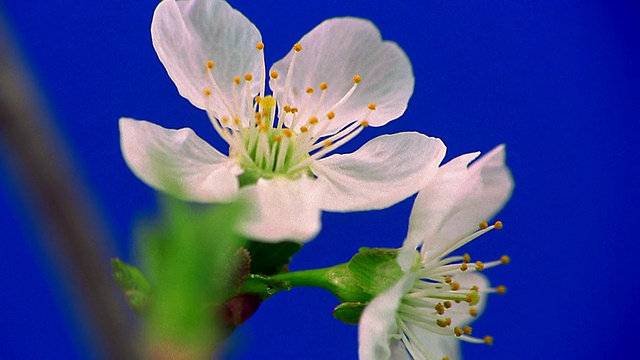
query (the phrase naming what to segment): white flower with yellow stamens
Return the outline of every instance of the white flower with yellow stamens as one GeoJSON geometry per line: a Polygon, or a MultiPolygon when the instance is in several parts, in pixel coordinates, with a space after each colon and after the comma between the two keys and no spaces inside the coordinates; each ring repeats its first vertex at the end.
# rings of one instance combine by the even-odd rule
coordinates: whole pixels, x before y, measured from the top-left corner
{"type": "Polygon", "coordinates": [[[458,157],[441,167],[438,173],[426,187],[419,192],[412,210],[408,234],[397,261],[406,274],[372,301],[364,310],[359,323],[359,354],[361,359],[427,359],[431,360],[460,359],[459,340],[475,343],[492,343],[492,336],[474,337],[469,323],[483,311],[488,293],[505,293],[506,287],[491,288],[486,278],[479,272],[491,267],[510,262],[507,256],[491,262],[472,261],[471,256],[449,256],[451,252],[493,229],[501,229],[502,223],[487,224],[484,220],[493,217],[505,204],[513,191],[513,181],[505,162],[504,146],[499,146],[469,166],[468,165],[479,153],[468,154],[458,157]],[[416,246],[421,246],[419,257],[416,251],[416,246]]]}
{"type": "Polygon", "coordinates": [[[153,43],[159,57],[181,94],[197,107],[205,110],[214,128],[229,145],[229,156],[217,151],[189,129],[169,130],[148,122],[124,118],[120,119],[121,145],[126,162],[135,174],[148,185],[190,201],[203,202],[224,202],[240,196],[252,200],[253,216],[243,229],[250,237],[270,241],[311,239],[320,229],[320,211],[350,211],[385,208],[415,193],[429,181],[443,157],[445,149],[440,140],[415,133],[402,133],[374,138],[352,154],[326,156],[356,136],[367,126],[381,126],[403,114],[413,90],[414,82],[411,65],[403,51],[394,43],[382,40],[377,28],[369,21],[353,18],[338,18],[325,21],[302,38],[283,59],[273,65],[268,74],[271,96],[265,92],[266,74],[263,53],[265,46],[257,29],[250,21],[223,1],[207,0],[180,1],[164,0],[156,9],[151,28],[153,43]]]}

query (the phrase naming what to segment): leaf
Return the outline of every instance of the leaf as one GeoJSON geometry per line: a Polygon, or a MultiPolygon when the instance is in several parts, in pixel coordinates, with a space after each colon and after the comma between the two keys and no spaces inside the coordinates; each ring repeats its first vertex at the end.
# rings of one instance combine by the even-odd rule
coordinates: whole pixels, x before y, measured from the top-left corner
{"type": "Polygon", "coordinates": [[[302,245],[294,242],[265,243],[254,241],[248,241],[246,247],[250,254],[251,258],[251,273],[254,274],[273,275],[279,273],[288,271],[286,267],[290,262],[293,255],[301,249],[302,245]]]}
{"type": "Polygon", "coordinates": [[[368,303],[362,302],[345,302],[335,307],[333,311],[333,316],[337,319],[347,324],[358,324],[361,315],[364,309],[368,303]]]}
{"type": "Polygon", "coordinates": [[[125,263],[118,258],[111,259],[112,275],[116,283],[123,293],[124,296],[132,311],[137,314],[142,314],[146,310],[151,298],[151,286],[140,270],[132,266],[125,263]]]}
{"type": "Polygon", "coordinates": [[[396,260],[399,250],[386,248],[370,248],[362,247],[359,251],[349,262],[348,267],[359,286],[366,292],[374,296],[383,292],[397,282],[404,274],[396,260]]]}

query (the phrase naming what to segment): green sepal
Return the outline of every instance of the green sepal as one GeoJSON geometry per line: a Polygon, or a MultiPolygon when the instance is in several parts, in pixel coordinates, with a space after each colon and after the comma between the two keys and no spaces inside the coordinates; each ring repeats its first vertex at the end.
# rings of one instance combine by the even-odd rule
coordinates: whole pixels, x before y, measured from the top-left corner
{"type": "Polygon", "coordinates": [[[363,247],[359,249],[358,254],[354,255],[348,264],[348,268],[351,272],[357,284],[366,292],[374,297],[380,294],[395,284],[404,274],[396,260],[399,250],[387,248],[371,248],[363,247]]]}
{"type": "Polygon", "coordinates": [[[353,325],[358,324],[361,315],[365,308],[368,303],[366,302],[345,302],[335,307],[333,311],[333,316],[344,323],[353,325]]]}
{"type": "Polygon", "coordinates": [[[125,263],[118,258],[111,259],[112,274],[113,278],[123,294],[129,306],[134,313],[139,314],[143,314],[149,304],[151,297],[151,285],[139,269],[125,263]]]}
{"type": "Polygon", "coordinates": [[[250,269],[252,274],[272,275],[288,271],[287,266],[290,262],[293,255],[299,251],[302,247],[300,243],[292,242],[266,243],[254,241],[247,241],[246,248],[249,252],[251,259],[250,269]]]}

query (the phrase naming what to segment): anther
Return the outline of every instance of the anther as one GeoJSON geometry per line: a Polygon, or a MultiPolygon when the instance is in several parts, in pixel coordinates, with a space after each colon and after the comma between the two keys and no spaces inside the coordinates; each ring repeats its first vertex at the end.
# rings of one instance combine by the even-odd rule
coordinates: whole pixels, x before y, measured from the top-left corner
{"type": "Polygon", "coordinates": [[[239,76],[235,76],[234,79],[234,83],[237,85],[239,85],[241,81],[240,77],[239,76]]]}
{"type": "Polygon", "coordinates": [[[505,286],[501,285],[496,288],[496,293],[501,294],[501,295],[506,293],[507,289],[505,286]]]}
{"type": "Polygon", "coordinates": [[[252,79],[252,75],[249,73],[248,73],[244,75],[244,79],[247,81],[251,81],[252,79]]]}
{"type": "Polygon", "coordinates": [[[488,228],[489,225],[488,224],[486,221],[482,221],[479,225],[479,228],[484,230],[484,229],[488,228]]]}
{"type": "Polygon", "coordinates": [[[264,43],[260,42],[258,42],[255,47],[257,48],[255,49],[262,50],[264,49],[264,43]]]}
{"type": "Polygon", "coordinates": [[[255,102],[259,104],[261,102],[262,98],[262,97],[258,95],[258,97],[257,95],[254,99],[255,102]]]}
{"type": "Polygon", "coordinates": [[[503,228],[503,225],[501,221],[496,221],[494,224],[494,228],[498,230],[503,228]]]}
{"type": "Polygon", "coordinates": [[[205,88],[203,91],[203,92],[205,96],[209,96],[213,93],[212,92],[209,88],[205,88]]]}
{"type": "Polygon", "coordinates": [[[320,89],[324,91],[325,90],[327,90],[328,86],[329,85],[325,82],[322,82],[320,85],[320,89]]]}
{"type": "Polygon", "coordinates": [[[234,116],[233,121],[235,125],[239,125],[240,123],[240,119],[239,117],[235,117],[234,116]]]}
{"type": "Polygon", "coordinates": [[[377,109],[376,108],[376,105],[373,103],[369,103],[368,108],[368,109],[373,110],[377,109]]]}
{"type": "Polygon", "coordinates": [[[448,275],[443,278],[445,278],[445,282],[447,283],[451,283],[452,279],[450,275],[449,277],[448,275]]]}
{"type": "Polygon", "coordinates": [[[298,43],[294,45],[293,48],[296,52],[300,52],[302,49],[302,48],[301,44],[298,43]]]}
{"type": "Polygon", "coordinates": [[[476,317],[478,314],[478,312],[476,308],[470,308],[469,310],[469,314],[474,317],[476,317]]]}
{"type": "Polygon", "coordinates": [[[471,256],[467,253],[466,252],[463,256],[463,261],[468,263],[469,262],[471,261],[471,256]]]}
{"type": "Polygon", "coordinates": [[[363,127],[367,127],[369,126],[369,122],[366,120],[362,120],[364,121],[361,121],[360,125],[363,127]]]}
{"type": "Polygon", "coordinates": [[[477,271],[482,271],[484,268],[484,264],[480,261],[477,261],[475,262],[476,268],[477,271]]]}
{"type": "Polygon", "coordinates": [[[483,338],[484,342],[488,345],[493,345],[493,337],[488,335],[483,338]]]}
{"type": "Polygon", "coordinates": [[[326,147],[328,147],[332,145],[334,143],[330,140],[328,139],[324,141],[323,144],[326,147]]]}
{"type": "Polygon", "coordinates": [[[277,71],[271,71],[270,73],[270,77],[273,79],[277,79],[279,75],[277,71]]]}
{"type": "Polygon", "coordinates": [[[298,108],[294,107],[292,107],[291,110],[292,113],[294,114],[298,112],[298,108]]]}
{"type": "Polygon", "coordinates": [[[291,138],[293,136],[293,132],[289,129],[283,129],[282,132],[282,134],[288,138],[291,138]]]}
{"type": "Polygon", "coordinates": [[[261,121],[261,114],[258,112],[254,114],[254,118],[258,121],[261,121]]]}
{"type": "Polygon", "coordinates": [[[454,330],[454,334],[458,337],[459,337],[463,334],[463,330],[461,328],[457,327],[455,327],[454,330]]]}
{"type": "Polygon", "coordinates": [[[335,117],[335,113],[333,111],[329,111],[331,112],[327,113],[326,117],[330,120],[331,120],[335,117]]]}
{"type": "Polygon", "coordinates": [[[447,324],[445,320],[438,319],[437,318],[436,323],[439,327],[443,327],[443,328],[447,326],[447,324]]]}
{"type": "Polygon", "coordinates": [[[314,92],[314,89],[310,87],[309,87],[306,89],[306,93],[311,94],[314,92]]]}
{"type": "Polygon", "coordinates": [[[300,132],[302,133],[306,133],[308,130],[309,129],[305,126],[301,126],[300,128],[300,132]]]}
{"type": "Polygon", "coordinates": [[[309,124],[313,125],[317,123],[318,123],[318,118],[314,116],[312,117],[310,117],[308,121],[309,121],[309,124]]]}
{"type": "Polygon", "coordinates": [[[443,360],[449,360],[451,359],[447,356],[446,356],[441,359],[443,360]]]}
{"type": "Polygon", "coordinates": [[[474,300],[474,296],[470,293],[466,295],[465,301],[468,303],[472,303],[474,300]]]}
{"type": "Polygon", "coordinates": [[[445,311],[445,309],[441,302],[435,305],[435,309],[436,311],[439,315],[443,315],[445,311]]]}
{"type": "Polygon", "coordinates": [[[209,70],[213,69],[215,65],[214,62],[209,60],[205,64],[206,66],[209,70]]]}
{"type": "Polygon", "coordinates": [[[287,113],[291,112],[291,107],[289,105],[285,105],[283,108],[283,110],[287,113]]]}
{"type": "Polygon", "coordinates": [[[225,116],[221,119],[221,121],[223,124],[227,124],[229,122],[229,118],[225,116]]]}
{"type": "Polygon", "coordinates": [[[475,285],[471,287],[471,290],[476,291],[476,292],[479,291],[479,287],[475,285]]]}
{"type": "Polygon", "coordinates": [[[258,126],[259,131],[264,132],[266,132],[268,128],[267,127],[266,125],[262,124],[258,126]]]}
{"type": "Polygon", "coordinates": [[[280,142],[282,141],[282,137],[277,135],[275,137],[274,135],[273,141],[276,142],[280,142]]]}
{"type": "Polygon", "coordinates": [[[460,267],[460,270],[464,272],[465,271],[468,269],[468,266],[466,262],[463,262],[460,267]]]}
{"type": "Polygon", "coordinates": [[[502,264],[509,264],[510,262],[510,257],[506,255],[502,255],[504,256],[501,256],[500,261],[502,264]]]}
{"type": "Polygon", "coordinates": [[[460,288],[460,284],[456,282],[451,282],[450,285],[451,289],[455,291],[459,290],[460,288]]]}
{"type": "Polygon", "coordinates": [[[468,325],[467,325],[463,327],[463,330],[466,335],[471,335],[472,333],[472,327],[468,325]]]}
{"type": "Polygon", "coordinates": [[[358,75],[355,75],[353,78],[353,82],[357,84],[361,82],[362,78],[358,75]]]}
{"type": "Polygon", "coordinates": [[[443,303],[445,308],[448,309],[452,307],[452,303],[450,301],[446,301],[443,303]]]}

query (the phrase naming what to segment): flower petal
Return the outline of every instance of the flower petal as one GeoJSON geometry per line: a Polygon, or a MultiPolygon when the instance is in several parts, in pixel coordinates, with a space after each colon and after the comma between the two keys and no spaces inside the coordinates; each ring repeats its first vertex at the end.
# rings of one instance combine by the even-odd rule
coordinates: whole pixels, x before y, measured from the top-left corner
{"type": "Polygon", "coordinates": [[[246,234],[252,238],[270,242],[287,241],[305,242],[313,238],[319,232],[321,225],[320,221],[321,217],[320,203],[322,191],[322,184],[313,179],[304,176],[296,180],[291,180],[284,178],[276,178],[269,180],[260,178],[255,185],[244,187],[239,192],[250,202],[253,212],[248,221],[243,227],[246,234]]]}
{"type": "Polygon", "coordinates": [[[224,1],[210,0],[199,0],[185,1],[165,0],[158,5],[155,11],[151,28],[153,45],[160,59],[181,95],[186,98],[196,107],[209,110],[217,117],[228,116],[249,119],[253,111],[249,108],[244,82],[239,86],[234,83],[234,77],[239,76],[242,80],[246,73],[252,74],[253,78],[249,83],[249,93],[254,96],[264,89],[264,60],[262,51],[256,49],[256,44],[262,41],[258,30],[247,18],[224,1]],[[222,92],[216,92],[208,73],[210,71],[222,92]],[[233,92],[235,87],[238,92],[238,104],[234,106],[233,92]],[[205,97],[203,92],[206,87],[213,91],[211,96],[205,97]],[[214,68],[210,70],[205,65],[207,61],[214,61],[214,68]]]}
{"type": "Polygon", "coordinates": [[[511,195],[514,185],[509,169],[505,165],[504,145],[500,145],[468,167],[466,166],[480,154],[478,153],[465,154],[452,160],[441,168],[431,182],[418,194],[411,213],[409,231],[404,246],[410,252],[423,241],[422,253],[427,253],[429,258],[440,256],[449,251],[456,241],[477,229],[480,222],[490,220],[505,204],[511,195]]]}
{"type": "Polygon", "coordinates": [[[358,337],[359,341],[359,359],[364,360],[374,359],[377,360],[385,360],[391,358],[390,337],[397,333],[396,317],[397,309],[404,294],[408,292],[416,279],[415,274],[407,274],[389,289],[372,300],[366,307],[361,316],[359,323],[358,337]]]}
{"type": "MultiPolygon", "coordinates": [[[[414,325],[408,324],[408,326],[415,335],[417,339],[428,352],[429,350],[429,357],[426,359],[444,359],[445,357],[451,360],[458,360],[462,359],[459,340],[452,336],[446,336],[435,334],[414,325]]],[[[405,346],[401,341],[396,340],[392,342],[392,348],[391,358],[395,360],[398,359],[403,359],[412,360],[413,358],[409,354],[405,346]]]]}
{"type": "Polygon", "coordinates": [[[302,51],[296,53],[294,49],[284,58],[273,65],[272,69],[281,74],[282,79],[270,80],[270,85],[280,100],[285,89],[286,82],[290,80],[290,87],[281,103],[302,109],[300,115],[304,121],[311,116],[316,116],[320,119],[330,111],[334,111],[336,115],[323,134],[331,134],[353,121],[366,119],[371,126],[380,126],[402,115],[413,92],[414,80],[411,64],[403,50],[395,43],[382,40],[379,30],[370,21],[354,18],[336,18],[324,21],[301,39],[302,51]],[[358,74],[362,80],[348,100],[338,106],[334,106],[354,85],[353,77],[358,74]],[[328,84],[325,96],[317,111],[314,111],[322,93],[318,87],[323,81],[328,84]],[[374,103],[377,108],[373,112],[367,109],[370,103],[374,103]],[[296,57],[293,69],[289,74],[289,68],[294,56],[296,57]],[[315,90],[312,95],[305,92],[309,86],[315,90]],[[304,106],[310,96],[309,106],[304,106]]]}
{"type": "Polygon", "coordinates": [[[354,153],[333,155],[313,163],[312,170],[327,187],[327,191],[323,198],[322,209],[329,211],[349,211],[379,209],[390,206],[410,196],[426,185],[437,172],[437,168],[444,156],[446,148],[440,139],[413,132],[380,136],[366,143],[354,153]]]}
{"type": "Polygon", "coordinates": [[[121,138],[121,149],[125,160],[127,164],[137,177],[150,186],[158,190],[169,193],[184,200],[202,202],[218,202],[230,200],[238,192],[238,185],[237,176],[242,172],[235,161],[222,154],[201,139],[190,129],[170,130],[146,121],[140,121],[128,118],[121,118],[119,123],[121,138]]]}

